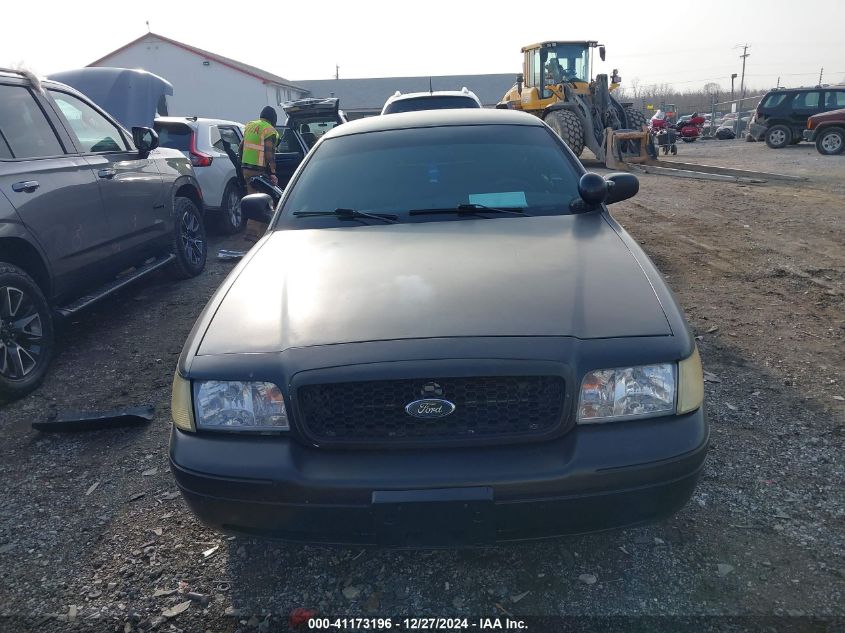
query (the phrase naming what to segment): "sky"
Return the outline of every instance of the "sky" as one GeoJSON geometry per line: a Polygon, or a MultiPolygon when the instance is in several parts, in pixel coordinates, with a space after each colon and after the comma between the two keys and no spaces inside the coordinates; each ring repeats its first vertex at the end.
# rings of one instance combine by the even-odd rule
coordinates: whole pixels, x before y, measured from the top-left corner
{"type": "Polygon", "coordinates": [[[155,33],[247,63],[294,81],[333,78],[337,63],[341,78],[503,73],[521,72],[521,46],[544,40],[598,40],[607,46],[607,60],[595,70],[604,73],[618,67],[624,86],[636,79],[641,86],[669,83],[677,90],[698,89],[713,81],[729,92],[732,72],[741,73],[741,46],[747,43],[746,86],[763,89],[777,85],[796,86],[818,84],[820,68],[824,67],[823,83],[845,83],[845,42],[841,26],[845,21],[845,2],[835,0],[712,0],[705,2],[662,3],[607,0],[600,2],[508,3],[497,0],[342,0],[322,0],[318,3],[266,2],[271,11],[261,17],[261,2],[233,3],[210,0],[202,3],[152,0],[111,5],[116,8],[103,11],[103,2],[46,0],[38,3],[37,30],[11,27],[22,23],[9,18],[0,22],[0,66],[24,66],[41,75],[82,67],[146,33],[148,24],[155,33]]]}

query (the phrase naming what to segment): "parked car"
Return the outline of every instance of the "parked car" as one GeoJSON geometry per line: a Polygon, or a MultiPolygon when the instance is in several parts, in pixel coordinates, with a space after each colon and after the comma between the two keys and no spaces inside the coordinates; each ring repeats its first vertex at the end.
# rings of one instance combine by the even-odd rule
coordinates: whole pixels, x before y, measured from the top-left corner
{"type": "Polygon", "coordinates": [[[811,116],[808,120],[807,128],[803,133],[804,140],[815,142],[817,150],[822,154],[827,155],[841,154],[845,149],[845,108],[811,116]]]}
{"type": "Polygon", "coordinates": [[[198,275],[205,266],[206,248],[200,187],[189,162],[177,151],[158,148],[157,134],[150,128],[134,127],[131,134],[81,93],[65,85],[14,71],[0,71],[0,399],[16,398],[34,389],[44,377],[55,351],[54,319],[75,314],[99,299],[166,265],[179,278],[198,275]]]}
{"type": "Polygon", "coordinates": [[[422,110],[466,108],[482,108],[482,103],[473,92],[464,87],[459,91],[440,91],[408,93],[404,94],[398,91],[386,100],[382,110],[381,115],[422,110]]]}
{"type": "MultiPolygon", "coordinates": [[[[465,109],[415,112],[353,121],[324,134],[288,186],[270,228],[212,297],[185,343],[173,382],[171,469],[188,505],[201,520],[219,531],[303,541],[407,546],[472,545],[591,531],[652,521],[676,512],[690,498],[707,451],[708,427],[703,408],[702,368],[690,328],[660,273],[605,206],[636,194],[638,182],[632,174],[590,175],[556,134],[537,117],[509,110],[465,109]]],[[[249,213],[260,213],[271,201],[262,193],[242,200],[249,213]]]]}
{"type": "Polygon", "coordinates": [[[159,136],[160,146],[178,150],[190,160],[202,188],[203,197],[207,217],[219,231],[225,234],[233,234],[243,229],[247,222],[240,209],[240,200],[243,194],[236,168],[228,152],[235,151],[235,156],[243,137],[244,126],[238,122],[215,119],[192,117],[157,117],[153,126],[159,136]]]}
{"type": "Polygon", "coordinates": [[[757,107],[755,119],[750,126],[750,133],[756,140],[764,140],[770,148],[777,149],[800,142],[803,138],[803,132],[810,116],[831,110],[845,108],[845,86],[830,86],[828,87],[785,89],[776,89],[768,92],[757,107]]]}
{"type": "Polygon", "coordinates": [[[283,104],[283,109],[287,116],[285,124],[277,127],[280,133],[280,140],[276,150],[276,172],[280,187],[284,188],[305,156],[321,137],[331,130],[347,121],[345,113],[339,109],[339,100],[335,98],[319,99],[307,98],[283,104]]]}

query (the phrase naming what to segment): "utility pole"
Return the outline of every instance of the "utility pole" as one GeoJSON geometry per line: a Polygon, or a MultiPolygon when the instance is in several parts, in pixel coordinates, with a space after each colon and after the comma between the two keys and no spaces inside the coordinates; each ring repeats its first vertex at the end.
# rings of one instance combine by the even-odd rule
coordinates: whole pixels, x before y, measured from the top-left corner
{"type": "Polygon", "coordinates": [[[823,69],[824,71],[823,66],[820,70],[819,80],[818,85],[820,86],[822,85],[823,69]]]}
{"type": "Polygon", "coordinates": [[[743,47],[743,53],[740,57],[742,58],[742,69],[740,91],[740,99],[737,107],[736,128],[735,134],[738,139],[742,126],[742,105],[745,93],[744,82],[746,59],[750,54],[747,53],[748,45],[747,42],[743,47]]]}
{"type": "Polygon", "coordinates": [[[778,78],[776,88],[779,88],[780,81],[781,77],[779,75],[778,78]]]}
{"type": "Polygon", "coordinates": [[[746,58],[751,55],[747,52],[748,46],[747,42],[743,47],[743,53],[740,57],[742,58],[742,71],[740,91],[740,100],[744,99],[744,81],[746,62],[746,58]]]}
{"type": "Polygon", "coordinates": [[[731,101],[735,100],[734,99],[734,82],[738,75],[737,73],[733,73],[731,76],[731,101]]]}
{"type": "Polygon", "coordinates": [[[336,68],[335,79],[338,80],[339,78],[339,65],[336,64],[336,68]]]}

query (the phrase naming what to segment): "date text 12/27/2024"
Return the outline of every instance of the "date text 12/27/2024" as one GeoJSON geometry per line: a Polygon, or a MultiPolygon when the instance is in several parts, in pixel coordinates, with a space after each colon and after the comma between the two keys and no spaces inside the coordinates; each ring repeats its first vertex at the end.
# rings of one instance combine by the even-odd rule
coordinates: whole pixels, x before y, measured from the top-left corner
{"type": "Polygon", "coordinates": [[[307,624],[308,629],[313,630],[397,630],[527,630],[527,625],[523,620],[508,618],[440,618],[436,617],[396,618],[383,617],[363,618],[352,617],[348,618],[313,617],[308,619],[307,624]]]}

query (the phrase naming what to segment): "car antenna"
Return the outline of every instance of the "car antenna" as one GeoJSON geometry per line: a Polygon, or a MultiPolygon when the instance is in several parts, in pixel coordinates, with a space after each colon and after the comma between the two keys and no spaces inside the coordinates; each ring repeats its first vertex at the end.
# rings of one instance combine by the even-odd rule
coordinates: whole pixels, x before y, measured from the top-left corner
{"type": "Polygon", "coordinates": [[[432,80],[431,75],[429,79],[430,89],[430,94],[433,94],[432,80]]]}

